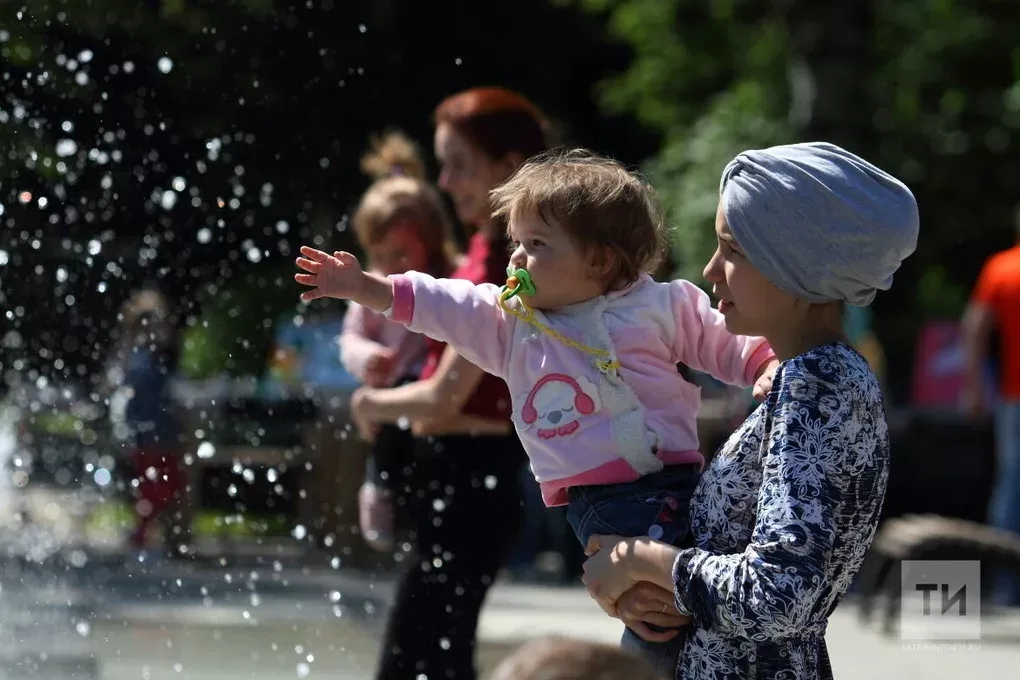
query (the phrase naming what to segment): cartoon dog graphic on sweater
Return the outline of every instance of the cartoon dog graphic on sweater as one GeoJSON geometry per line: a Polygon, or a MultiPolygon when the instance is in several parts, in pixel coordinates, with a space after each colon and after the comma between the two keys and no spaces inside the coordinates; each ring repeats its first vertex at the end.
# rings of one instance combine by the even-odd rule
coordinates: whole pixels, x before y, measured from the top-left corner
{"type": "Polygon", "coordinates": [[[544,376],[532,387],[521,410],[521,418],[528,429],[537,425],[537,434],[542,440],[571,435],[580,428],[580,417],[591,415],[599,409],[600,405],[596,386],[590,381],[583,377],[577,379],[561,373],[552,373],[544,376]]]}

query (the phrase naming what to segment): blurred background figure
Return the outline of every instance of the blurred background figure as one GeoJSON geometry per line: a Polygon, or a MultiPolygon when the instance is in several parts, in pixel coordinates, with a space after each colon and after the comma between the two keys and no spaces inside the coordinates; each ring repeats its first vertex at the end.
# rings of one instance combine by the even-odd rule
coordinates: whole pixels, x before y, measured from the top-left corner
{"type": "MultiPolygon", "coordinates": [[[[425,166],[413,142],[402,133],[393,132],[375,140],[362,160],[362,169],[375,180],[362,197],[352,221],[359,247],[366,253],[370,269],[385,276],[415,270],[443,278],[451,273],[458,255],[445,207],[437,192],[425,182],[425,166]]],[[[423,366],[428,350],[425,338],[375,312],[349,302],[340,339],[341,358],[348,371],[365,385],[374,388],[384,388],[415,381],[423,366]]],[[[413,461],[414,442],[409,422],[401,425],[383,422],[376,430],[366,468],[366,479],[359,492],[359,521],[363,537],[378,551],[392,551],[395,546],[395,526],[407,526],[407,497],[393,498],[404,485],[401,480],[409,474],[413,461]]]]}
{"type": "MultiPolygon", "coordinates": [[[[980,273],[963,321],[966,367],[963,401],[965,409],[977,416],[994,415],[997,448],[996,475],[989,510],[989,523],[1020,536],[1020,210],[1018,210],[1016,224],[1018,244],[989,258],[980,273]],[[997,335],[998,355],[992,357],[997,368],[989,381],[987,367],[991,352],[993,334],[997,335]],[[994,386],[990,400],[988,385],[990,381],[994,386]]],[[[1002,605],[1020,606],[1020,575],[1001,576],[997,596],[1002,605]]]]}
{"type": "MultiPolygon", "coordinates": [[[[408,561],[399,578],[381,649],[377,679],[396,680],[422,674],[438,677],[475,678],[475,652],[478,621],[488,591],[508,558],[518,536],[522,518],[522,492],[520,470],[526,458],[510,422],[510,399],[505,382],[485,373],[444,344],[430,339],[424,367],[415,382],[392,388],[363,387],[350,399],[353,418],[363,432],[381,423],[419,422],[413,466],[403,482],[413,520],[410,535],[416,558],[408,561]]],[[[505,226],[492,220],[489,191],[509,177],[524,160],[545,147],[544,119],[535,106],[520,94],[496,87],[467,89],[443,100],[435,110],[434,151],[440,165],[438,186],[451,197],[457,216],[469,236],[466,253],[450,276],[480,283],[504,284],[508,250],[505,226]]]]}
{"type": "Polygon", "coordinates": [[[172,310],[166,298],[156,290],[141,290],[130,297],[122,306],[114,351],[108,376],[117,393],[111,401],[123,403],[122,419],[130,469],[133,474],[130,484],[134,499],[133,506],[135,525],[128,538],[129,545],[138,552],[149,546],[151,528],[155,522],[163,527],[162,546],[168,556],[181,556],[186,553],[188,534],[186,499],[187,477],[182,462],[182,426],[170,383],[176,371],[178,356],[178,337],[172,310]]]}

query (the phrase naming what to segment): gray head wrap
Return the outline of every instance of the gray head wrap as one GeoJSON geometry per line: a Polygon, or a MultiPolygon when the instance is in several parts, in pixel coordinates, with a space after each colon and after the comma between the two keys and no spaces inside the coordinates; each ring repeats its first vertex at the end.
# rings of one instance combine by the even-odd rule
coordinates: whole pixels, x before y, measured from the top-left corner
{"type": "Polygon", "coordinates": [[[723,212],[734,237],[752,264],[778,288],[812,302],[843,301],[856,306],[868,306],[878,290],[887,290],[901,262],[915,250],[919,228],[918,207],[912,194],[902,182],[853,154],[829,143],[803,143],[742,152],[726,166],[719,185],[723,212]]]}

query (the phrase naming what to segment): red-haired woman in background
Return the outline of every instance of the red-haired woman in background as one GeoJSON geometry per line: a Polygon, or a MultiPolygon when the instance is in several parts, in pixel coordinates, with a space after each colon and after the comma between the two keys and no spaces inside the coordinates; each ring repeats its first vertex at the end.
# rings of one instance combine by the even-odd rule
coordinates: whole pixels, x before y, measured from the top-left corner
{"type": "MultiPolygon", "coordinates": [[[[486,594],[515,543],[521,520],[522,488],[518,472],[525,456],[510,422],[510,396],[503,381],[485,373],[441,343],[429,340],[429,352],[418,382],[390,389],[361,388],[352,398],[352,410],[363,431],[371,431],[374,423],[395,422],[402,418],[430,421],[431,436],[417,438],[415,461],[405,477],[403,499],[415,505],[412,533],[417,555],[401,577],[386,629],[377,678],[387,680],[419,677],[468,679],[476,677],[474,655],[478,618],[486,594]],[[465,429],[463,415],[486,419],[487,427],[465,429]]],[[[435,111],[435,152],[441,166],[438,186],[451,196],[458,217],[470,235],[466,256],[452,276],[476,282],[505,283],[508,257],[505,228],[491,218],[489,191],[509,177],[524,160],[545,148],[544,119],[534,105],[519,94],[500,88],[474,88],[446,98],[435,111]]]]}

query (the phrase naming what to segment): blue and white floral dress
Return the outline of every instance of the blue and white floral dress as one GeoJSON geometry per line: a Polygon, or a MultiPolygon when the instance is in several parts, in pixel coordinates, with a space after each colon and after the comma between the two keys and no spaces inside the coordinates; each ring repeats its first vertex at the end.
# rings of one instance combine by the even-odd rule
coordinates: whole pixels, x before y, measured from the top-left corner
{"type": "Polygon", "coordinates": [[[889,449],[887,423],[879,384],[863,356],[842,343],[819,346],[780,365],[769,397],[726,442],[709,465],[691,501],[691,530],[695,547],[681,551],[673,573],[678,609],[692,617],[686,647],[676,674],[685,680],[760,679],[811,680],[833,677],[824,639],[827,619],[846,592],[874,538],[888,479],[889,449]]]}

